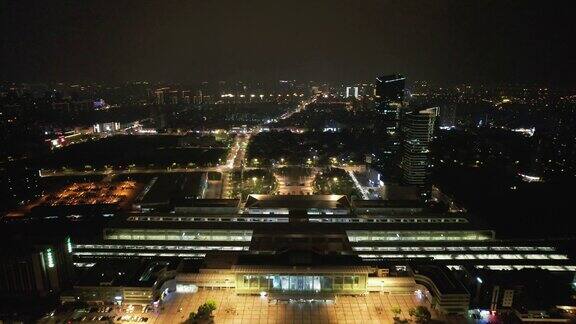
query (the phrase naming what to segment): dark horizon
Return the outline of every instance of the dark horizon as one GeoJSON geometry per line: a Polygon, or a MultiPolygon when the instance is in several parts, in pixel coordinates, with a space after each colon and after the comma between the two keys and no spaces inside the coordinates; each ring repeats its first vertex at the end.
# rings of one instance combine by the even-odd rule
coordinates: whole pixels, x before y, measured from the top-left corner
{"type": "Polygon", "coordinates": [[[573,32],[569,7],[564,2],[545,7],[541,1],[481,1],[477,2],[444,0],[435,2],[417,1],[406,2],[396,1],[333,2],[329,1],[274,3],[255,1],[247,3],[217,1],[144,3],[137,1],[104,2],[88,1],[62,2],[21,1],[0,4],[0,17],[3,33],[0,61],[3,67],[0,79],[11,82],[123,82],[133,80],[188,82],[228,80],[277,80],[284,79],[337,81],[350,82],[374,79],[378,74],[398,72],[407,75],[410,80],[425,80],[441,84],[472,83],[496,84],[513,83],[569,86],[574,85],[575,60],[569,45],[573,32]]]}

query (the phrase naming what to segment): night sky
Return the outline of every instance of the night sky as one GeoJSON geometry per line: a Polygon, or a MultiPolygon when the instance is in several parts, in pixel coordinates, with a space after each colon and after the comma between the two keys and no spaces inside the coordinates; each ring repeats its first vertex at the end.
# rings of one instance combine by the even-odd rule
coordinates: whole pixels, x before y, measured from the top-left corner
{"type": "Polygon", "coordinates": [[[575,32],[573,1],[432,1],[335,0],[261,1],[242,0],[226,1],[192,0],[186,1],[110,1],[106,0],[92,1],[6,1],[0,0],[0,81],[123,81],[140,80],[188,82],[243,79],[250,80],[305,79],[335,81],[373,80],[377,74],[397,72],[408,75],[411,80],[424,79],[441,83],[468,82],[511,82],[557,84],[575,84],[576,56],[573,47],[575,32]]]}

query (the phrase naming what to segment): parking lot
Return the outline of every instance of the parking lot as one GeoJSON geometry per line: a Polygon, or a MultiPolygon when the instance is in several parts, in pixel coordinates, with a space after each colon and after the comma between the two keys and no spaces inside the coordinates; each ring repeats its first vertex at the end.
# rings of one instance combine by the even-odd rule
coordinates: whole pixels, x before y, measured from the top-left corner
{"type": "Polygon", "coordinates": [[[77,308],[64,316],[50,317],[46,317],[41,320],[40,323],[60,323],[63,318],[66,323],[112,323],[147,323],[156,317],[153,307],[141,305],[128,305],[116,306],[93,306],[81,308],[77,308]]]}

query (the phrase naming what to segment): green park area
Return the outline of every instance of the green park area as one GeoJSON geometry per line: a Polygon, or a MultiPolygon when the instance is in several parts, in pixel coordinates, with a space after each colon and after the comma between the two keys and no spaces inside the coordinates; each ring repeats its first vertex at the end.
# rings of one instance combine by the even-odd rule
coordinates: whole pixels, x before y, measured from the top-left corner
{"type": "Polygon", "coordinates": [[[356,196],[360,196],[360,195],[353,182],[345,170],[337,168],[327,168],[317,173],[314,182],[314,194],[335,194],[348,195],[349,197],[356,196]]]}
{"type": "Polygon", "coordinates": [[[235,171],[232,176],[232,183],[233,185],[232,196],[237,197],[241,194],[243,198],[250,194],[270,194],[274,193],[277,187],[276,179],[272,173],[263,169],[250,169],[252,170],[239,171],[235,171]]]}

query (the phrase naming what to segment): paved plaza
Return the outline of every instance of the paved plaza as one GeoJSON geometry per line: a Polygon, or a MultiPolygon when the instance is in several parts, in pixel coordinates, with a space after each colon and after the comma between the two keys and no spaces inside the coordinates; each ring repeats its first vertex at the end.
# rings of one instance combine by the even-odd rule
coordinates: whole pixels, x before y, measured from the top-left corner
{"type": "Polygon", "coordinates": [[[214,314],[216,323],[344,323],[394,323],[391,308],[398,306],[402,308],[402,317],[408,317],[408,309],[423,304],[413,295],[394,295],[375,293],[371,293],[365,296],[339,296],[335,302],[269,302],[267,298],[256,296],[237,296],[233,290],[201,290],[197,293],[189,294],[171,293],[159,314],[151,314],[149,323],[184,323],[191,311],[196,311],[201,304],[208,300],[214,300],[217,304],[217,309],[214,314]]]}

